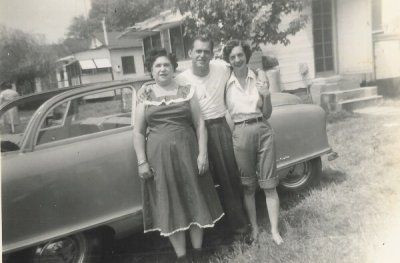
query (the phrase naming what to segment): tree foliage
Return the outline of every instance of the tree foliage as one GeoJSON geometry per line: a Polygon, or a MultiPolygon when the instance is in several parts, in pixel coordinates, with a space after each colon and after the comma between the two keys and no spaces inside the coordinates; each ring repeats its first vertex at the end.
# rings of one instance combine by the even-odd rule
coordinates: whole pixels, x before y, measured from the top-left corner
{"type": "Polygon", "coordinates": [[[259,45],[269,43],[273,44],[280,43],[286,45],[290,43],[289,36],[293,35],[305,27],[308,19],[306,15],[302,15],[300,12],[307,3],[307,0],[198,0],[194,1],[190,0],[177,0],[177,4],[176,9],[183,13],[190,12],[190,14],[185,20],[186,34],[192,37],[199,32],[205,32],[211,34],[214,40],[218,41],[231,39],[250,40],[254,49],[259,49],[259,45]],[[287,15],[292,13],[297,15],[287,25],[283,25],[282,15],[287,15]]]}
{"type": "Polygon", "coordinates": [[[47,89],[56,87],[56,75],[55,71],[57,58],[62,49],[64,49],[63,45],[50,45],[46,43],[46,38],[42,35],[29,33],[19,30],[0,27],[0,81],[11,81],[17,85],[17,89],[20,95],[27,94],[34,92],[36,87],[35,79],[39,78],[42,82],[42,88],[47,89]]]}
{"type": "Polygon", "coordinates": [[[89,19],[87,19],[82,15],[73,18],[71,24],[68,29],[67,38],[81,39],[85,39],[89,38],[92,34],[94,32],[97,30],[101,29],[101,22],[96,21],[89,19]]]}
{"type": "Polygon", "coordinates": [[[56,55],[53,50],[46,45],[44,36],[35,35],[18,30],[7,29],[6,27],[0,27],[0,75],[3,80],[16,80],[20,78],[31,78],[36,76],[40,77],[49,74],[54,67],[54,63],[56,59],[56,55]]]}
{"type": "Polygon", "coordinates": [[[90,38],[93,33],[102,31],[102,25],[101,21],[105,18],[108,31],[120,31],[125,29],[130,26],[134,25],[135,23],[157,14],[166,8],[171,7],[173,1],[153,0],[94,0],[92,3],[92,7],[87,18],[81,16],[73,18],[72,22],[68,30],[67,37],[72,38],[77,38],[81,39],[90,38]]]}

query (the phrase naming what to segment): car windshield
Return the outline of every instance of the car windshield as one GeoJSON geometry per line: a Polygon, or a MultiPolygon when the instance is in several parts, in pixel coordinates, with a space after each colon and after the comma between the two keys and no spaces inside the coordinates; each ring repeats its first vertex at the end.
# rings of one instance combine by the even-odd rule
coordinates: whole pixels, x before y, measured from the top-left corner
{"type": "Polygon", "coordinates": [[[0,117],[0,126],[1,148],[1,152],[16,151],[20,149],[24,133],[27,126],[30,120],[34,113],[48,98],[41,97],[37,97],[32,99],[25,102],[19,102],[13,107],[4,112],[0,117]]]}

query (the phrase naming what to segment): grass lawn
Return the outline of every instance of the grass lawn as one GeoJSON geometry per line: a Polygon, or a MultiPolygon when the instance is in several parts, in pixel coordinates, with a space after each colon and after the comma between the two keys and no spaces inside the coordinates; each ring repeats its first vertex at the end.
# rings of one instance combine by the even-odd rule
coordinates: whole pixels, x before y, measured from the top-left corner
{"type": "MultiPolygon", "coordinates": [[[[320,181],[315,187],[303,193],[288,195],[280,192],[281,204],[280,230],[285,242],[280,246],[275,245],[271,239],[268,220],[265,215],[260,218],[263,230],[258,241],[250,246],[238,242],[232,247],[222,248],[211,258],[211,262],[361,262],[400,262],[400,111],[393,113],[387,112],[377,115],[354,114],[348,113],[328,116],[328,138],[333,149],[339,154],[339,158],[331,162],[323,158],[323,173],[320,181]]],[[[384,106],[400,108],[400,100],[385,100],[384,106]]]]}

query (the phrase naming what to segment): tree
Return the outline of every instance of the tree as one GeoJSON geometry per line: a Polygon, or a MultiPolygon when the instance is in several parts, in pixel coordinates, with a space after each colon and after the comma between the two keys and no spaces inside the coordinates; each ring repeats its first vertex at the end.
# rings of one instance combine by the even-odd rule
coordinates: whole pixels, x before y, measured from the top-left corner
{"type": "Polygon", "coordinates": [[[95,21],[91,19],[87,19],[82,15],[80,16],[74,17],[71,24],[68,29],[67,36],[67,38],[82,39],[87,39],[97,30],[101,29],[101,23],[97,24],[97,21],[95,21]]]}
{"type": "Polygon", "coordinates": [[[86,38],[67,38],[60,44],[55,45],[56,50],[59,57],[68,56],[66,55],[71,55],[71,54],[87,50],[90,45],[90,39],[86,38]]]}
{"type": "Polygon", "coordinates": [[[250,40],[253,49],[259,49],[259,45],[269,43],[273,44],[280,43],[286,45],[290,43],[289,36],[293,35],[305,27],[308,17],[299,13],[289,24],[285,29],[282,25],[282,15],[287,15],[297,11],[301,11],[307,2],[306,0],[204,0],[199,0],[195,1],[187,0],[177,0],[177,5],[176,9],[183,13],[190,12],[190,15],[185,19],[184,24],[186,29],[186,33],[189,37],[193,37],[198,32],[203,32],[211,34],[212,38],[218,42],[222,40],[234,39],[245,40],[250,40]]]}
{"type": "Polygon", "coordinates": [[[92,37],[93,33],[102,31],[102,25],[101,21],[105,18],[108,31],[121,31],[134,24],[147,18],[157,14],[161,11],[172,6],[173,1],[153,0],[94,0],[92,3],[92,7],[87,18],[82,16],[78,17],[74,17],[68,30],[67,37],[83,39],[92,37]]]}
{"type": "Polygon", "coordinates": [[[49,47],[46,43],[44,36],[27,33],[20,30],[7,29],[6,27],[0,27],[0,76],[1,80],[9,80],[18,83],[28,82],[27,92],[23,91],[20,93],[28,93],[34,91],[34,79],[37,77],[44,77],[52,74],[55,67],[54,64],[57,56],[53,49],[49,47]]]}

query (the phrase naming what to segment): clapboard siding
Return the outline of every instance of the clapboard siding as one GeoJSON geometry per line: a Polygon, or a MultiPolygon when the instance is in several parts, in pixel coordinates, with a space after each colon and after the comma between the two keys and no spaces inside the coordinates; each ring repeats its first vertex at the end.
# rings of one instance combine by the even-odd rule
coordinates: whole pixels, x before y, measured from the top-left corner
{"type": "Polygon", "coordinates": [[[400,77],[400,61],[399,63],[400,55],[400,37],[396,35],[396,38],[387,40],[383,39],[376,40],[374,47],[375,57],[375,69],[376,79],[381,79],[396,78],[400,77]]]}
{"type": "Polygon", "coordinates": [[[372,28],[371,23],[371,0],[336,0],[337,18],[337,25],[338,65],[338,73],[343,74],[369,73],[373,72],[372,28]]]}
{"type": "MultiPolygon", "coordinates": [[[[276,57],[279,62],[281,85],[281,90],[291,90],[304,87],[304,84],[299,69],[299,64],[304,63],[308,65],[309,71],[309,78],[315,78],[313,42],[311,7],[308,7],[303,10],[303,14],[307,14],[309,18],[306,28],[297,33],[296,35],[289,37],[290,41],[289,45],[285,46],[281,44],[261,46],[261,48],[264,55],[272,55],[276,57]]],[[[289,22],[295,17],[299,15],[297,12],[282,18],[282,27],[287,27],[289,22]]]]}

